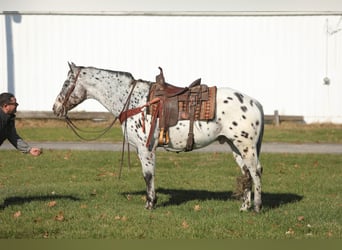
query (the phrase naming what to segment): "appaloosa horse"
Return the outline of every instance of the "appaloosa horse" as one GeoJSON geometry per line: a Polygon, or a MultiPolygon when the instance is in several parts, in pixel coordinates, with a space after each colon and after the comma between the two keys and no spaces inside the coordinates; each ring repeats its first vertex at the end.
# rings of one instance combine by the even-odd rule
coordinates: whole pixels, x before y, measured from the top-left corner
{"type": "MultiPolygon", "coordinates": [[[[252,181],[254,185],[254,211],[259,212],[262,206],[261,191],[261,181],[262,169],[259,159],[264,126],[264,118],[262,106],[257,100],[230,88],[218,88],[216,96],[216,115],[212,121],[195,121],[193,130],[194,136],[193,150],[204,147],[217,140],[222,144],[227,142],[233,150],[234,157],[244,176],[245,183],[242,188],[242,202],[241,211],[248,210],[251,206],[252,181]]],[[[101,69],[93,67],[83,67],[69,64],[70,70],[61,90],[53,106],[54,113],[60,117],[65,117],[67,112],[88,98],[97,100],[116,117],[120,116],[124,109],[132,109],[146,106],[152,82],[141,80],[135,80],[130,73],[101,69]]],[[[130,117],[121,124],[128,142],[136,147],[138,156],[141,162],[143,175],[146,183],[147,194],[146,199],[146,209],[152,209],[155,205],[157,200],[154,185],[156,149],[158,145],[158,125],[154,129],[152,150],[146,146],[149,131],[152,117],[146,113],[146,109],[130,117]],[[146,129],[142,129],[143,123],[146,129]]],[[[169,128],[169,144],[164,146],[167,150],[178,151],[184,151],[189,130],[189,121],[179,121],[175,126],[169,128]]]]}

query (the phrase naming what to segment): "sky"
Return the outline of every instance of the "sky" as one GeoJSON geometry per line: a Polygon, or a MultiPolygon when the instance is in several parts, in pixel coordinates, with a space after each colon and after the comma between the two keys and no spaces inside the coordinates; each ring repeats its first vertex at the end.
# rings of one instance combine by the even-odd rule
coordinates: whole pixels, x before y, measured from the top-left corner
{"type": "Polygon", "coordinates": [[[272,11],[289,12],[295,12],[299,11],[306,12],[329,11],[342,11],[342,0],[57,0],[0,0],[0,12],[9,11],[32,12],[99,12],[144,12],[159,11],[166,12],[170,11],[187,12],[191,11],[210,12],[218,11],[241,12],[268,12],[272,11]]]}

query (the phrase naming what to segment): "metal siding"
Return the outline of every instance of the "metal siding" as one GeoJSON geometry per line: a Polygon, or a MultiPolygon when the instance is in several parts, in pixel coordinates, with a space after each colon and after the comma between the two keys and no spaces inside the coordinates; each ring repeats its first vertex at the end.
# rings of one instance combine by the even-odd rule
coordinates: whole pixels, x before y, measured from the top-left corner
{"type": "MultiPolygon", "coordinates": [[[[194,16],[84,16],[52,15],[23,15],[20,22],[12,22],[14,55],[15,81],[15,93],[20,103],[20,110],[50,110],[56,96],[59,92],[68,70],[67,62],[72,61],[79,65],[129,71],[136,77],[152,81],[158,72],[157,67],[162,65],[168,82],[185,86],[200,76],[205,84],[232,87],[256,98],[262,103],[267,114],[271,114],[275,110],[279,110],[281,115],[304,115],[307,121],[327,121],[342,122],[341,100],[338,96],[342,89],[342,39],[342,31],[329,36],[329,75],[332,83],[328,86],[322,84],[325,76],[326,18],[332,26],[338,23],[339,17],[331,16],[254,17],[194,16]]],[[[86,101],[77,108],[78,110],[103,111],[103,107],[95,101],[86,101]]],[[[5,30],[2,25],[0,39],[5,40],[5,30]]],[[[1,70],[1,79],[7,79],[6,71],[1,70]]],[[[2,44],[0,52],[7,51],[2,44]]],[[[1,58],[2,63],[7,62],[1,58]]]]}

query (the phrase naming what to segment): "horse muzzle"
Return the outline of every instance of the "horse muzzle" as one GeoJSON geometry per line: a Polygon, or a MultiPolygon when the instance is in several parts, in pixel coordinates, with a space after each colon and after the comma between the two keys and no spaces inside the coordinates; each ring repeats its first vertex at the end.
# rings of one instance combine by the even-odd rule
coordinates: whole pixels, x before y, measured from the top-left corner
{"type": "Polygon", "coordinates": [[[67,115],[67,111],[65,107],[60,103],[56,102],[53,106],[52,111],[53,109],[54,114],[59,117],[65,117],[67,115]]]}

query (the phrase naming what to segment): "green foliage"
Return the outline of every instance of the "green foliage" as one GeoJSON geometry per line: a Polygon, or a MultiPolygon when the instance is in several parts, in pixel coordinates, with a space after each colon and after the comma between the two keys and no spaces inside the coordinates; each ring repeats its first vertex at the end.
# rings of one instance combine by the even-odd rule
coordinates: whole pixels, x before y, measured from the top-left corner
{"type": "Polygon", "coordinates": [[[127,159],[120,179],[118,179],[120,152],[70,151],[47,150],[39,158],[13,151],[0,151],[0,238],[41,239],[81,239],[85,238],[108,239],[341,239],[342,233],[341,190],[342,170],[340,164],[342,160],[342,155],[286,154],[263,154],[261,158],[264,167],[263,182],[263,209],[260,214],[238,212],[241,202],[232,198],[236,178],[241,173],[230,155],[218,153],[183,153],[179,154],[158,152],[156,175],[156,188],[159,199],[157,209],[150,211],[144,209],[145,185],[137,157],[131,156],[131,168],[127,169],[127,159]]]}

